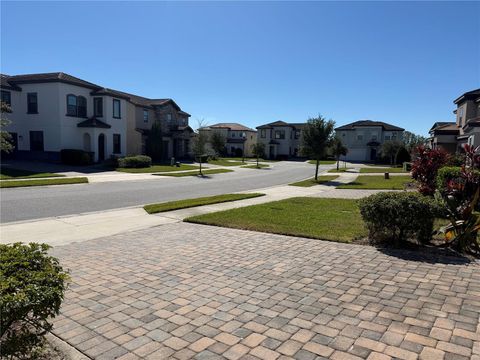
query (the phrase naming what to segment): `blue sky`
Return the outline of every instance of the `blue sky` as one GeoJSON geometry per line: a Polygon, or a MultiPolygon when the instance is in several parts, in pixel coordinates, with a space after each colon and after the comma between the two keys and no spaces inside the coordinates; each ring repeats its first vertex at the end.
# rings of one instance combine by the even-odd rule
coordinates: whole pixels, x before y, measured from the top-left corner
{"type": "Polygon", "coordinates": [[[463,92],[480,87],[480,2],[158,2],[1,2],[1,72],[9,74],[62,71],[100,85],[153,98],[171,97],[186,111],[192,114],[191,123],[195,126],[197,118],[204,118],[211,124],[218,122],[239,122],[252,127],[278,120],[301,122],[320,113],[340,125],[360,119],[372,119],[396,124],[416,133],[426,134],[434,121],[453,121],[453,100],[463,92]]]}

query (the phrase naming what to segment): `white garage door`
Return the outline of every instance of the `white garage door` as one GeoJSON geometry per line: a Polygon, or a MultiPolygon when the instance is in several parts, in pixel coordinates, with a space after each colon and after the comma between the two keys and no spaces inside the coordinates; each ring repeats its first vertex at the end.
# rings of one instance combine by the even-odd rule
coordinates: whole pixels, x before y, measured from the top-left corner
{"type": "Polygon", "coordinates": [[[349,149],[348,153],[346,157],[347,161],[365,161],[366,159],[366,150],[364,149],[349,149]]]}

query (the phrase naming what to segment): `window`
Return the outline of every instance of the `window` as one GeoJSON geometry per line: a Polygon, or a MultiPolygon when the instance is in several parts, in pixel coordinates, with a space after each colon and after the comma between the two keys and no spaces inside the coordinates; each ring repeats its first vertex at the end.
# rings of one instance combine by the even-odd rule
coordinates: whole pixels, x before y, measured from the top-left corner
{"type": "Polygon", "coordinates": [[[77,98],[77,116],[80,117],[86,117],[87,115],[87,105],[85,97],[81,96],[80,96],[78,97],[77,98]]]}
{"type": "Polygon", "coordinates": [[[363,140],[363,134],[358,134],[357,136],[357,140],[363,140]]]}
{"type": "Polygon", "coordinates": [[[377,134],[376,133],[372,134],[371,140],[372,139],[373,140],[377,140],[377,134]]]}
{"type": "Polygon", "coordinates": [[[392,133],[392,140],[395,140],[397,135],[396,133],[392,133]]]}
{"type": "Polygon", "coordinates": [[[143,119],[144,123],[148,123],[149,117],[149,115],[148,110],[144,109],[143,112],[143,119]]]}
{"type": "Polygon", "coordinates": [[[114,154],[118,154],[121,153],[121,135],[119,134],[113,134],[113,152],[114,154]]]}
{"type": "Polygon", "coordinates": [[[391,137],[390,135],[385,135],[385,140],[388,141],[392,138],[391,137]]]}
{"type": "Polygon", "coordinates": [[[231,136],[233,139],[236,135],[235,134],[235,132],[231,132],[231,136]]]}
{"type": "Polygon", "coordinates": [[[70,116],[77,116],[77,97],[74,95],[70,94],[68,95],[67,96],[67,115],[70,116]]]}
{"type": "Polygon", "coordinates": [[[44,151],[43,131],[30,131],[30,150],[33,151],[44,151]]]}
{"type": "Polygon", "coordinates": [[[169,123],[172,119],[172,115],[171,114],[167,114],[167,120],[169,123]]]}
{"type": "Polygon", "coordinates": [[[300,137],[300,130],[296,129],[298,130],[295,130],[295,139],[299,139],[300,137]]]}
{"type": "Polygon", "coordinates": [[[1,90],[1,101],[7,104],[7,105],[11,106],[11,93],[8,91],[1,90]]]}
{"type": "Polygon", "coordinates": [[[113,118],[121,118],[121,111],[120,100],[116,99],[113,99],[113,118]]]}
{"type": "Polygon", "coordinates": [[[27,113],[31,114],[35,114],[38,113],[38,106],[37,97],[37,93],[28,93],[27,96],[27,113]]]}
{"type": "Polygon", "coordinates": [[[94,116],[97,117],[103,117],[103,98],[99,97],[95,97],[97,98],[94,98],[94,116]]]}
{"type": "Polygon", "coordinates": [[[275,139],[285,139],[285,131],[283,130],[276,130],[275,133],[275,139]]]}

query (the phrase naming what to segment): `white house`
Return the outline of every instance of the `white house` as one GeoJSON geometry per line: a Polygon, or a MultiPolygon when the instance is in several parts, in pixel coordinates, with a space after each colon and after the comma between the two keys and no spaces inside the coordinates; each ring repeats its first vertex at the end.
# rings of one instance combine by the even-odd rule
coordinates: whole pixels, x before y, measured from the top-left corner
{"type": "Polygon", "coordinates": [[[277,159],[275,158],[283,159],[301,156],[300,150],[302,141],[302,131],[306,123],[287,123],[283,121],[277,121],[264,125],[258,126],[257,141],[264,144],[265,148],[266,156],[271,159],[277,159]]]}
{"type": "MultiPolygon", "coordinates": [[[[173,143],[174,131],[183,138],[184,132],[188,139],[194,131],[188,127],[188,114],[184,112],[170,99],[149,99],[105,88],[64,73],[51,73],[9,76],[1,74],[1,100],[9,104],[12,112],[4,114],[11,122],[6,129],[13,137],[16,155],[20,157],[55,161],[59,159],[59,154],[62,149],[80,149],[93,153],[95,161],[101,161],[111,156],[122,156],[142,153],[144,137],[154,121],[159,121],[168,129],[165,133],[165,159],[173,155],[173,146],[168,143],[170,137],[173,143]],[[178,118],[182,120],[183,129],[176,123],[178,118]],[[166,107],[172,113],[168,116],[164,114],[166,107]],[[171,120],[168,125],[162,123],[167,118],[171,120]]],[[[182,148],[182,155],[189,153],[188,144],[186,149],[182,148]]]]}

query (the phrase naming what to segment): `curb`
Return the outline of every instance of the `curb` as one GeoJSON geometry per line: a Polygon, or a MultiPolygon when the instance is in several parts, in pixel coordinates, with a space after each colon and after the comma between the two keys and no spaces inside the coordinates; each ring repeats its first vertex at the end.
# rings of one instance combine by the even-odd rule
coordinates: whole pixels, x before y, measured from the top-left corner
{"type": "Polygon", "coordinates": [[[48,332],[45,337],[50,344],[56,348],[64,355],[66,360],[91,360],[91,358],[82,353],[78,350],[63,340],[52,333],[48,332]]]}

